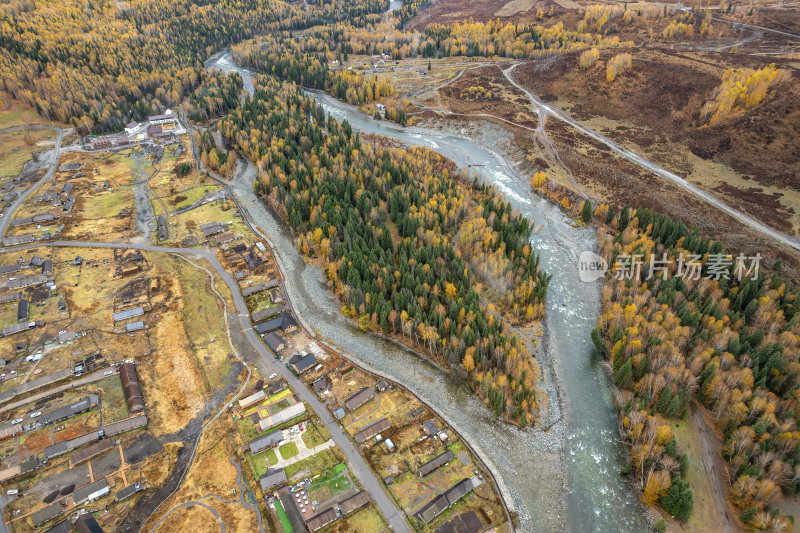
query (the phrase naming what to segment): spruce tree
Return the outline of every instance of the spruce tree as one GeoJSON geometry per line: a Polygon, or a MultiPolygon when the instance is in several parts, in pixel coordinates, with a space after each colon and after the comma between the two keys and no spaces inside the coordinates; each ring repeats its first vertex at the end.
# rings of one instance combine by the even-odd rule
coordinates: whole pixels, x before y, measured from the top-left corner
{"type": "Polygon", "coordinates": [[[672,480],[672,484],[660,502],[665,511],[679,520],[685,521],[691,516],[693,509],[693,494],[687,482],[677,478],[672,480]]]}
{"type": "Polygon", "coordinates": [[[629,357],[625,362],[620,368],[618,372],[615,377],[615,385],[619,388],[626,388],[631,380],[632,374],[632,361],[629,357]]]}
{"type": "Polygon", "coordinates": [[[660,393],[655,407],[657,412],[664,414],[666,414],[670,405],[672,398],[672,394],[670,386],[665,386],[660,393]]]}
{"type": "Polygon", "coordinates": [[[600,329],[598,328],[594,328],[591,333],[591,338],[597,350],[605,357],[608,351],[600,329]]]}
{"type": "Polygon", "coordinates": [[[584,223],[590,223],[592,216],[592,202],[588,199],[584,201],[581,216],[584,223]]]}
{"type": "Polygon", "coordinates": [[[630,212],[628,207],[624,207],[620,215],[618,225],[619,230],[622,231],[626,228],[630,220],[630,212]]]}

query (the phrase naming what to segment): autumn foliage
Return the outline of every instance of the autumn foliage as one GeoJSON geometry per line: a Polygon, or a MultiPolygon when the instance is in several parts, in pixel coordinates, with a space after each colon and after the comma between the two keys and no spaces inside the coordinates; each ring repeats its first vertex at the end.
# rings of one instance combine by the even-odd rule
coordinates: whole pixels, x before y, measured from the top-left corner
{"type": "Polygon", "coordinates": [[[632,63],[632,56],[628,53],[621,53],[613,57],[607,62],[606,71],[606,78],[608,82],[612,82],[625,70],[631,67],[632,63]]]}
{"type": "Polygon", "coordinates": [[[592,48],[583,52],[582,52],[579,58],[579,64],[581,68],[586,69],[594,66],[599,58],[599,50],[596,48],[592,48]]]}
{"type": "Polygon", "coordinates": [[[609,279],[602,292],[603,312],[591,337],[612,367],[625,440],[631,455],[631,468],[644,486],[646,500],[658,501],[670,514],[685,508],[682,488],[672,489],[681,478],[668,466],[679,453],[670,450],[668,434],[660,435],[657,419],[682,418],[693,401],[703,404],[725,438],[724,453],[733,483],[729,496],[754,528],[765,522],[779,527],[786,519],[769,511],[779,493],[794,494],[800,486],[800,436],[796,421],[800,375],[800,332],[797,296],[780,277],[760,275],[753,280],[753,263],[734,258],[728,261],[719,280],[709,277],[713,258],[723,253],[723,244],[705,239],[695,230],[644,208],[627,216],[616,238],[601,232],[600,248],[611,265],[624,254],[642,254],[645,267],[630,279],[609,279]],[[651,256],[663,261],[664,253],[672,261],[667,275],[645,280],[651,256]],[[676,276],[678,258],[694,255],[701,266],[697,276],[676,276]],[[666,482],[653,476],[657,470],[669,470],[673,479],[668,493],[658,499],[666,482]]]}
{"type": "Polygon", "coordinates": [[[766,67],[756,70],[745,68],[725,70],[721,83],[714,91],[712,100],[705,104],[701,112],[701,122],[712,125],[722,122],[726,119],[758,106],[775,87],[788,80],[789,75],[785,70],[776,68],[773,63],[766,67]]]}
{"type": "Polygon", "coordinates": [[[36,2],[22,1],[0,3],[0,90],[34,107],[46,119],[70,123],[83,133],[119,130],[132,119],[138,120],[177,106],[198,86],[203,63],[213,53],[249,37],[351,18],[355,20],[386,9],[387,0],[328,1],[307,12],[302,7],[277,0],[221,0],[197,2],[182,0],[133,0],[126,2],[91,0],[41,0],[36,2]]]}
{"type": "Polygon", "coordinates": [[[472,387],[499,415],[523,425],[533,424],[538,410],[534,386],[541,377],[539,366],[509,324],[541,317],[549,277],[540,269],[538,256],[528,244],[532,226],[492,189],[465,181],[453,164],[426,149],[382,148],[362,141],[346,121],[340,123],[326,116],[321,106],[294,85],[257,75],[255,95],[218,123],[225,140],[262,169],[255,187],[293,228],[300,252],[323,261],[332,289],[339,295],[344,313],[366,329],[397,336],[430,356],[472,387]]]}

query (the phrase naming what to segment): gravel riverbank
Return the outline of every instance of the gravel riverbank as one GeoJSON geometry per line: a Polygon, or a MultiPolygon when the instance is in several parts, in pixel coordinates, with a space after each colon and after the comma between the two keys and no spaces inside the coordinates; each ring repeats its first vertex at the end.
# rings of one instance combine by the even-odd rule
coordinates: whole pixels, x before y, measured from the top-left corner
{"type": "MultiPolygon", "coordinates": [[[[409,389],[463,435],[494,474],[506,503],[519,514],[519,531],[530,532],[598,531],[639,532],[648,530],[637,499],[618,472],[625,455],[618,441],[617,423],[607,382],[589,336],[600,311],[600,283],[581,283],[576,268],[579,252],[595,247],[593,231],[576,226],[556,206],[531,194],[528,183],[504,156],[488,148],[507,149],[489,125],[484,135],[473,131],[451,135],[442,131],[414,127],[406,128],[373,119],[326,95],[313,93],[335,119],[349,121],[354,130],[389,137],[406,144],[426,146],[453,160],[461,168],[471,168],[486,182],[495,185],[518,210],[538,225],[530,242],[541,255],[543,268],[553,276],[547,295],[546,330],[540,358],[546,377],[543,383],[553,406],[552,420],[560,419],[549,431],[526,432],[494,420],[489,410],[443,372],[406,350],[354,327],[340,314],[340,306],[326,287],[322,270],[304,264],[288,232],[252,193],[253,169],[238,175],[231,185],[257,225],[265,232],[286,278],[286,286],[296,311],[308,328],[376,374],[384,375],[409,389]]],[[[207,65],[248,76],[223,53],[207,65]]]]}

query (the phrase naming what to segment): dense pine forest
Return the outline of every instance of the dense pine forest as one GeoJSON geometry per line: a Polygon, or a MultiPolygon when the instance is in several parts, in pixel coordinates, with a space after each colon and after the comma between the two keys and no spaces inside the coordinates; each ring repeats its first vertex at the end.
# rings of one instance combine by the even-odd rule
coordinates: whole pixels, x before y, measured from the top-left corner
{"type": "Polygon", "coordinates": [[[235,108],[239,104],[242,87],[242,81],[241,76],[235,73],[226,75],[216,71],[206,71],[201,71],[202,83],[188,96],[187,109],[187,116],[193,123],[205,123],[211,119],[218,118],[235,108]]]}
{"type": "Polygon", "coordinates": [[[683,520],[692,513],[693,497],[684,478],[688,466],[669,427],[676,419],[685,418],[692,402],[701,402],[724,437],[723,457],[728,462],[731,479],[730,501],[741,510],[741,522],[760,530],[786,531],[790,523],[773,506],[781,491],[790,496],[800,489],[800,433],[797,428],[800,375],[800,318],[797,295],[779,275],[780,263],[772,264],[772,275],[756,272],[757,260],[726,254],[721,243],[703,238],[695,229],[643,208],[632,213],[626,208],[615,217],[613,211],[602,205],[594,216],[617,226],[616,236],[600,231],[600,249],[610,265],[615,264],[633,275],[610,278],[603,290],[603,313],[592,336],[597,348],[609,359],[618,391],[621,431],[630,453],[630,469],[641,482],[647,503],[660,503],[667,512],[683,520]],[[667,272],[650,276],[650,259],[657,265],[669,264],[667,272]],[[630,269],[636,255],[641,253],[641,272],[630,269]]]}
{"type": "Polygon", "coordinates": [[[218,123],[225,140],[262,169],[255,187],[294,229],[301,252],[323,261],[328,277],[343,306],[343,311],[366,329],[393,335],[423,350],[489,401],[496,414],[523,425],[533,424],[538,410],[534,387],[540,376],[540,368],[523,342],[513,331],[508,322],[541,317],[548,276],[541,270],[537,254],[527,245],[532,227],[490,188],[467,183],[452,164],[425,149],[384,148],[362,141],[347,123],[326,118],[322,108],[295,86],[268,76],[258,76],[256,93],[218,123]]]}

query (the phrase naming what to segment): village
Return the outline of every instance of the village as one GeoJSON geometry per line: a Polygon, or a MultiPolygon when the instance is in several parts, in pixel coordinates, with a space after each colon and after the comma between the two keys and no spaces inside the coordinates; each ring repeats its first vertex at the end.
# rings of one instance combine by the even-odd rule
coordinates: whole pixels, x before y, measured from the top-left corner
{"type": "Polygon", "coordinates": [[[220,524],[237,523],[239,530],[334,532],[378,532],[390,528],[421,532],[508,529],[507,514],[490,476],[464,441],[446,423],[405,389],[359,368],[309,333],[295,315],[279,268],[267,242],[258,236],[223,182],[196,167],[185,126],[168,111],[142,124],[131,122],[123,134],[74,140],[79,149],[64,150],[49,176],[41,168],[24,179],[8,178],[2,185],[7,196],[2,224],[0,270],[0,421],[0,477],[4,522],[9,531],[109,531],[125,527],[174,532],[197,520],[212,520],[204,506],[215,510],[220,524]],[[222,473],[211,480],[205,462],[212,457],[222,473]],[[224,448],[210,455],[204,452],[221,444],[224,448]],[[232,307],[246,309],[237,319],[232,307]]]}

